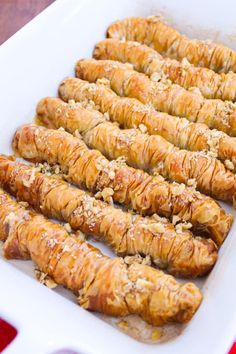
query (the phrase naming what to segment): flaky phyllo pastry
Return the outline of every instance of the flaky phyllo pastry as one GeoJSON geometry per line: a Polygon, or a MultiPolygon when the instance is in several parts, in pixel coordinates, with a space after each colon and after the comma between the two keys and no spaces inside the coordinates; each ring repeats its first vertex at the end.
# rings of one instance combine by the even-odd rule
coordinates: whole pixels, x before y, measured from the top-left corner
{"type": "Polygon", "coordinates": [[[184,118],[175,117],[162,112],[157,112],[154,108],[149,105],[145,105],[136,99],[132,98],[118,96],[110,89],[106,85],[90,83],[86,81],[75,78],[67,78],[61,84],[59,88],[59,94],[62,99],[66,101],[72,100],[84,102],[89,101],[88,104],[95,104],[96,108],[106,115],[111,121],[116,122],[123,128],[135,128],[139,127],[141,131],[146,132],[152,135],[160,135],[167,140],[180,148],[192,151],[205,151],[209,156],[216,157],[223,161],[228,169],[235,170],[236,166],[236,138],[231,137],[224,133],[215,129],[211,130],[208,126],[202,123],[193,123],[184,118]]]}
{"type": "MultiPolygon", "coordinates": [[[[120,131],[115,125],[104,123],[101,129],[101,124],[92,131],[99,131],[99,133],[89,134],[89,144],[105,153],[110,158],[116,158],[119,156],[125,156],[128,163],[132,166],[145,169],[151,173],[157,172],[171,180],[187,184],[190,179],[195,179],[197,184],[197,188],[204,193],[211,195],[219,199],[234,202],[236,189],[236,179],[234,174],[226,169],[224,165],[218,160],[202,153],[178,149],[158,135],[154,136],[150,136],[141,132],[137,129],[120,131]]],[[[85,71],[90,71],[85,63],[91,60],[82,61],[85,71]]],[[[90,75],[95,75],[93,70],[90,75]]]]}
{"type": "Polygon", "coordinates": [[[232,136],[236,136],[236,104],[229,101],[215,100],[205,99],[200,92],[189,91],[178,85],[166,82],[157,82],[150,80],[147,76],[132,69],[129,64],[122,63],[109,60],[84,59],[78,61],[76,67],[76,75],[80,78],[92,82],[96,82],[96,80],[104,78],[108,79],[111,87],[119,96],[124,96],[136,98],[146,104],[150,104],[157,110],[177,116],[184,117],[193,122],[198,122],[207,124],[210,128],[214,128],[223,131],[232,136]]]}
{"type": "Polygon", "coordinates": [[[6,258],[32,259],[41,271],[52,277],[55,282],[72,290],[78,297],[79,304],[86,309],[114,316],[122,316],[130,314],[137,314],[150,323],[156,325],[163,324],[167,322],[188,322],[199,306],[202,299],[201,291],[192,283],[180,284],[171,276],[160,271],[143,264],[134,263],[129,265],[121,258],[112,259],[104,255],[96,248],[81,239],[75,234],[68,234],[63,226],[53,223],[42,216],[27,209],[12,200],[7,194],[0,190],[0,240],[5,242],[3,248],[6,258]]]}
{"type": "MultiPolygon", "coordinates": [[[[73,136],[62,130],[52,130],[27,124],[17,131],[13,140],[13,147],[18,154],[29,160],[39,162],[46,161],[51,164],[59,163],[68,180],[81,187],[85,187],[91,191],[111,196],[113,200],[146,214],[158,213],[160,215],[190,221],[196,229],[208,232],[216,243],[220,245],[226,236],[232,223],[232,216],[228,214],[212,199],[183,184],[169,183],[160,176],[152,177],[145,172],[128,167],[123,160],[108,161],[98,150],[89,150],[81,139],[73,136]]],[[[62,106],[59,99],[50,108],[52,113],[59,100],[59,116],[63,118],[62,112],[67,110],[67,122],[78,126],[78,115],[74,109],[69,110],[67,105],[62,106]]],[[[80,107],[79,112],[85,111],[81,122],[85,129],[89,122],[86,118],[86,113],[91,118],[90,122],[94,121],[96,127],[98,115],[80,107]]],[[[44,123],[49,122],[49,115],[45,114],[44,123]]],[[[38,110],[42,107],[43,101],[38,110]]],[[[53,124],[53,118],[50,123],[53,124]]]]}
{"type": "Polygon", "coordinates": [[[202,275],[211,269],[217,259],[217,252],[213,241],[193,236],[188,230],[176,230],[173,224],[160,218],[146,218],[123,211],[93,197],[80,189],[71,187],[65,182],[57,178],[50,177],[36,172],[35,168],[19,163],[1,155],[0,160],[0,185],[9,191],[19,199],[27,202],[44,215],[68,222],[73,229],[78,229],[83,232],[91,235],[107,243],[118,255],[134,255],[139,254],[150,257],[153,263],[173,274],[192,276],[202,275]]]}
{"type": "Polygon", "coordinates": [[[226,73],[230,71],[236,72],[236,52],[229,48],[219,44],[208,41],[192,40],[181,34],[173,28],[169,26],[158,16],[152,16],[147,18],[137,17],[132,17],[113,23],[108,29],[107,33],[108,37],[137,41],[152,47],[157,51],[169,57],[181,60],[186,57],[189,62],[197,66],[203,67],[207,67],[218,72],[224,72],[226,73]]]}
{"type": "Polygon", "coordinates": [[[114,38],[102,40],[96,46],[93,55],[95,59],[104,59],[117,60],[125,63],[129,63],[133,65],[135,70],[142,72],[151,77],[153,81],[169,80],[185,88],[194,90],[199,89],[203,96],[209,99],[218,99],[234,101],[236,100],[236,73],[230,72],[226,74],[224,73],[219,74],[207,68],[196,67],[188,62],[189,61],[185,58],[180,62],[174,59],[163,57],[153,49],[138,42],[121,40],[114,38]]]}

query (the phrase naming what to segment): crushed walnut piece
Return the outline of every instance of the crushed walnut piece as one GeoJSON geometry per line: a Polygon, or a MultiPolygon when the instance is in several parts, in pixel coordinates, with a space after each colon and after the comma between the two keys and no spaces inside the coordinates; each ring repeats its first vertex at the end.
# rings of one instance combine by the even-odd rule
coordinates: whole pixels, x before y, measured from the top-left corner
{"type": "Polygon", "coordinates": [[[128,265],[130,265],[136,263],[148,265],[151,265],[151,260],[150,256],[143,257],[138,254],[137,254],[133,256],[128,256],[124,257],[124,262],[128,265]]]}
{"type": "Polygon", "coordinates": [[[102,191],[98,191],[95,195],[95,198],[99,199],[103,199],[106,202],[110,204],[113,204],[113,200],[112,197],[114,193],[114,190],[112,188],[108,187],[104,188],[102,191]]]}
{"type": "Polygon", "coordinates": [[[139,124],[139,126],[138,126],[140,131],[144,134],[145,133],[147,133],[147,127],[143,124],[139,124]]]}
{"type": "Polygon", "coordinates": [[[191,64],[186,57],[184,57],[181,62],[181,65],[183,69],[188,70],[192,65],[191,64]]]}
{"type": "Polygon", "coordinates": [[[70,233],[72,232],[72,229],[69,223],[66,223],[63,225],[65,229],[68,233],[70,233]]]}
{"type": "Polygon", "coordinates": [[[177,233],[181,233],[192,228],[192,224],[190,222],[186,223],[188,222],[184,222],[182,223],[178,223],[175,228],[177,233]]]}
{"type": "Polygon", "coordinates": [[[234,170],[234,166],[233,162],[229,160],[225,160],[224,163],[226,168],[230,170],[234,170]]]}
{"type": "Polygon", "coordinates": [[[110,117],[109,112],[105,112],[103,115],[106,121],[109,121],[110,119],[110,117]]]}
{"type": "Polygon", "coordinates": [[[154,233],[161,233],[165,232],[165,228],[163,224],[160,222],[156,222],[158,223],[154,223],[150,225],[148,225],[148,231],[149,229],[152,233],[156,234],[154,233]]]}
{"type": "Polygon", "coordinates": [[[109,161],[104,158],[100,158],[96,160],[96,168],[100,171],[102,171],[106,173],[111,180],[114,180],[115,176],[115,171],[120,168],[126,166],[125,160],[126,161],[125,157],[121,156],[115,160],[109,161]]]}
{"type": "Polygon", "coordinates": [[[150,217],[153,218],[155,221],[163,223],[167,223],[168,221],[168,219],[164,217],[160,217],[159,215],[155,213],[156,214],[154,214],[150,217]]]}
{"type": "Polygon", "coordinates": [[[35,270],[35,275],[37,280],[41,283],[45,285],[49,288],[51,289],[55,288],[58,284],[46,273],[43,272],[37,268],[35,270]]]}
{"type": "Polygon", "coordinates": [[[46,162],[42,163],[36,163],[35,166],[35,170],[38,172],[40,172],[48,176],[52,176],[52,175],[60,177],[62,177],[63,179],[64,175],[60,167],[61,166],[57,164],[53,165],[50,165],[46,162]]]}
{"type": "Polygon", "coordinates": [[[219,145],[221,138],[225,137],[224,136],[224,133],[221,132],[214,129],[215,130],[208,130],[203,133],[203,134],[207,139],[207,143],[209,150],[210,151],[206,152],[209,156],[214,157],[218,157],[219,145]]]}
{"type": "Polygon", "coordinates": [[[26,208],[30,207],[29,206],[29,203],[28,202],[20,201],[19,200],[18,204],[26,208]]]}
{"type": "Polygon", "coordinates": [[[86,235],[84,233],[79,230],[78,229],[75,233],[75,236],[79,239],[84,242],[85,240],[86,242],[86,235]]]}
{"type": "Polygon", "coordinates": [[[174,182],[172,184],[172,191],[173,195],[177,196],[182,194],[184,191],[186,187],[185,186],[183,183],[179,184],[174,182]]]}
{"type": "Polygon", "coordinates": [[[71,109],[78,109],[76,108],[81,107],[81,103],[79,102],[75,102],[75,100],[74,99],[70,99],[68,102],[68,108],[71,109]]]}
{"type": "Polygon", "coordinates": [[[180,220],[181,222],[181,218],[179,216],[175,215],[173,215],[172,220],[173,225],[176,225],[180,220]]]}
{"type": "Polygon", "coordinates": [[[94,101],[90,99],[91,100],[85,100],[81,102],[82,107],[89,110],[99,110],[100,108],[100,106],[95,104],[95,102],[94,101]]]}
{"type": "Polygon", "coordinates": [[[187,184],[188,186],[196,189],[197,185],[197,182],[195,178],[191,178],[193,179],[188,179],[187,184]]]}
{"type": "Polygon", "coordinates": [[[110,88],[110,80],[109,80],[105,78],[99,78],[98,80],[97,78],[96,84],[100,84],[106,86],[110,88]]]}

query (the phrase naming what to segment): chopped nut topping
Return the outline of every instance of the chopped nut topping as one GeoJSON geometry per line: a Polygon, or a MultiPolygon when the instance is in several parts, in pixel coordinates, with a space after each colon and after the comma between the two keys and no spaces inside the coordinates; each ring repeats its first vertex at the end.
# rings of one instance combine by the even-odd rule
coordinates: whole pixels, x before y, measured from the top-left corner
{"type": "Polygon", "coordinates": [[[181,65],[183,68],[183,69],[187,70],[192,66],[186,57],[185,56],[182,60],[181,65]]]}
{"type": "Polygon", "coordinates": [[[99,110],[100,108],[100,106],[95,104],[95,102],[94,101],[90,99],[91,100],[85,100],[81,102],[81,104],[83,107],[84,108],[88,110],[99,110]]]}
{"type": "Polygon", "coordinates": [[[20,201],[19,200],[18,204],[26,208],[30,207],[29,206],[29,203],[28,202],[20,201]]]}
{"type": "Polygon", "coordinates": [[[230,170],[234,170],[234,166],[233,162],[229,160],[225,160],[224,163],[227,169],[228,168],[230,170]]]}
{"type": "Polygon", "coordinates": [[[138,255],[130,256],[126,256],[124,259],[125,263],[129,265],[136,263],[148,265],[151,265],[151,260],[150,256],[148,256],[144,257],[144,258],[137,254],[138,255]]]}
{"type": "Polygon", "coordinates": [[[105,78],[99,78],[101,79],[97,79],[96,83],[98,84],[102,84],[102,85],[110,87],[110,80],[109,80],[105,78]]]}
{"type": "Polygon", "coordinates": [[[191,187],[196,188],[197,186],[197,182],[195,178],[191,178],[193,179],[189,179],[187,182],[187,185],[191,187]]]}
{"type": "Polygon", "coordinates": [[[192,228],[192,224],[189,222],[187,223],[181,223],[177,224],[175,228],[177,233],[181,233],[192,228]]]}
{"type": "Polygon", "coordinates": [[[159,222],[155,223],[154,223],[150,225],[148,225],[148,229],[153,233],[155,234],[156,233],[163,233],[165,232],[165,228],[163,224],[159,222]]]}
{"type": "Polygon", "coordinates": [[[69,223],[65,223],[64,226],[65,230],[69,233],[73,232],[72,231],[72,229],[69,223]]]}
{"type": "Polygon", "coordinates": [[[146,133],[147,131],[147,127],[143,124],[139,124],[139,128],[142,133],[146,133]]]}
{"type": "Polygon", "coordinates": [[[172,220],[173,225],[176,225],[180,220],[181,222],[181,218],[179,216],[175,215],[173,215],[172,220]]]}
{"type": "Polygon", "coordinates": [[[75,233],[76,237],[82,241],[86,241],[86,235],[82,232],[79,230],[78,229],[75,233]]]}
{"type": "Polygon", "coordinates": [[[95,198],[99,199],[103,199],[105,201],[110,204],[113,204],[113,200],[112,197],[114,193],[114,190],[112,188],[108,187],[106,188],[105,188],[101,191],[100,191],[95,194],[95,198]]]}
{"type": "Polygon", "coordinates": [[[160,217],[159,215],[155,213],[155,214],[152,215],[152,218],[159,222],[164,223],[168,222],[168,219],[164,217],[160,217]]]}
{"type": "Polygon", "coordinates": [[[75,102],[75,100],[74,99],[70,99],[68,102],[68,108],[71,109],[76,109],[80,107],[81,107],[81,103],[79,102],[75,102]]]}
{"type": "Polygon", "coordinates": [[[55,175],[53,176],[62,177],[63,179],[64,175],[60,167],[61,166],[57,164],[53,165],[49,165],[46,161],[45,163],[36,163],[35,166],[35,170],[38,172],[40,172],[48,176],[55,175]]]}
{"type": "Polygon", "coordinates": [[[172,186],[172,191],[173,195],[177,195],[176,196],[180,195],[184,192],[185,188],[185,186],[182,182],[181,184],[173,183],[172,186]]]}
{"type": "Polygon", "coordinates": [[[101,158],[97,159],[96,164],[96,168],[100,171],[104,171],[112,181],[115,177],[115,171],[119,168],[126,166],[125,161],[125,157],[121,156],[115,160],[109,161],[104,158],[101,158]]]}
{"type": "Polygon", "coordinates": [[[109,112],[105,112],[103,116],[104,116],[105,120],[108,121],[110,120],[109,112]]]}
{"type": "Polygon", "coordinates": [[[35,275],[37,280],[41,283],[45,285],[49,288],[51,289],[56,287],[59,284],[55,283],[55,282],[48,274],[43,272],[36,268],[35,271],[35,275]]]}

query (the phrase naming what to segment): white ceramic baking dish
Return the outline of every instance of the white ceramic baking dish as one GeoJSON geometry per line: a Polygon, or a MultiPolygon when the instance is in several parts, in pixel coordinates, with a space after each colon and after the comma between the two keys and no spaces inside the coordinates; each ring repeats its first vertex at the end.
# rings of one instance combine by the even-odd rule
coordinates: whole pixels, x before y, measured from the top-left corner
{"type": "MultiPolygon", "coordinates": [[[[73,74],[73,67],[77,59],[90,56],[95,43],[104,37],[107,26],[114,20],[134,15],[150,15],[162,13],[180,30],[196,38],[208,38],[222,41],[236,49],[236,31],[235,18],[236,4],[233,0],[217,1],[196,0],[192,1],[180,0],[98,0],[58,0],[0,47],[0,152],[11,153],[10,145],[12,134],[20,124],[31,121],[37,101],[45,95],[55,95],[58,85],[63,78],[73,74]]],[[[218,264],[207,278],[199,282],[204,294],[204,300],[196,315],[179,336],[164,344],[147,345],[134,340],[113,327],[95,315],[85,311],[76,305],[74,297],[62,288],[52,291],[38,283],[33,277],[32,262],[13,261],[9,262],[0,257],[0,315],[17,327],[19,333],[13,343],[7,348],[6,353],[42,354],[51,353],[64,347],[81,353],[105,354],[178,353],[182,354],[193,353],[210,353],[219,354],[226,353],[233,341],[236,331],[236,240],[235,236],[236,226],[235,223],[228,237],[220,251],[218,264]]],[[[226,208],[235,214],[231,207],[226,208]]]]}

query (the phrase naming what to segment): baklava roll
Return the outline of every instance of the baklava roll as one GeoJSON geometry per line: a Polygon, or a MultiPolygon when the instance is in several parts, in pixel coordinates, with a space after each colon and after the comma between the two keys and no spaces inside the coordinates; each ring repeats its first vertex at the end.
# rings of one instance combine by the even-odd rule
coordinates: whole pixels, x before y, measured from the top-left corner
{"type": "Polygon", "coordinates": [[[185,117],[190,121],[204,123],[210,127],[223,131],[232,136],[236,136],[236,105],[230,101],[214,100],[208,100],[203,97],[200,92],[192,92],[183,88],[178,85],[165,82],[155,82],[149,79],[146,75],[137,72],[130,68],[130,64],[126,64],[109,60],[82,59],[78,61],[76,65],[76,76],[90,82],[95,82],[99,79],[108,79],[111,87],[119,96],[132,97],[137,99],[143,103],[152,105],[157,110],[171,114],[176,116],[185,117]]]}
{"type": "Polygon", "coordinates": [[[138,314],[149,323],[155,325],[162,325],[168,322],[186,322],[190,320],[201,303],[202,295],[199,289],[192,283],[180,284],[171,276],[143,264],[134,263],[128,266],[122,258],[112,259],[104,255],[96,248],[72,234],[68,234],[63,226],[56,224],[16,203],[7,194],[0,190],[0,239],[5,241],[3,248],[5,256],[9,259],[32,259],[39,269],[51,277],[55,282],[72,290],[78,297],[79,305],[88,310],[95,311],[114,316],[124,316],[130,314],[138,314]]]}
{"type": "Polygon", "coordinates": [[[73,100],[82,102],[83,105],[88,102],[91,106],[93,105],[103,113],[107,115],[111,121],[116,122],[123,128],[135,128],[139,127],[142,131],[146,132],[152,135],[160,135],[168,141],[182,149],[194,151],[206,151],[210,156],[218,158],[223,161],[228,169],[236,171],[236,138],[229,136],[221,131],[213,130],[203,123],[193,123],[184,118],[175,117],[162,112],[158,112],[152,107],[143,104],[139,101],[133,98],[123,97],[118,96],[106,86],[102,84],[96,84],[75,78],[67,78],[61,84],[59,88],[59,95],[65,101],[73,100]]]}
{"type": "Polygon", "coordinates": [[[194,238],[189,230],[177,232],[173,224],[165,220],[143,217],[126,212],[95,199],[82,190],[71,187],[64,181],[36,172],[35,168],[19,163],[1,155],[0,160],[0,183],[3,188],[9,191],[20,200],[27,202],[37,210],[49,217],[55,218],[69,222],[72,228],[91,235],[107,244],[118,254],[123,256],[139,254],[145,256],[149,256],[154,264],[176,275],[193,276],[198,276],[210,271],[217,258],[217,252],[213,241],[200,238],[194,238]]]}
{"type": "Polygon", "coordinates": [[[190,180],[195,180],[197,189],[204,193],[222,200],[229,201],[234,203],[236,190],[236,179],[234,174],[225,168],[225,167],[220,161],[201,152],[193,152],[185,150],[180,150],[160,136],[144,134],[139,129],[133,129],[121,130],[114,124],[110,122],[99,122],[94,128],[84,132],[83,137],[88,146],[98,150],[110,159],[115,159],[120,157],[124,157],[129,165],[133,167],[145,170],[152,174],[158,173],[172,181],[188,184],[190,180]]]}
{"type": "Polygon", "coordinates": [[[150,46],[160,53],[168,57],[180,60],[186,58],[191,63],[196,66],[205,67],[209,68],[217,72],[222,72],[226,73],[230,71],[236,72],[236,52],[224,45],[207,40],[207,41],[191,39],[181,34],[176,30],[167,24],[158,16],[152,16],[147,18],[139,17],[135,17],[127,18],[123,20],[114,22],[107,30],[107,36],[109,37],[137,41],[150,46]]]}
{"type": "Polygon", "coordinates": [[[103,155],[96,150],[89,150],[82,140],[60,130],[51,130],[32,125],[28,125],[21,128],[17,131],[13,140],[13,147],[18,154],[27,159],[39,162],[46,161],[51,164],[55,163],[59,163],[63,170],[68,176],[69,181],[81,187],[84,187],[93,192],[97,192],[102,191],[102,195],[110,193],[114,201],[132,208],[145,215],[150,215],[154,213],[168,217],[176,217],[191,223],[196,230],[202,230],[210,234],[213,239],[219,246],[226,237],[232,223],[233,217],[225,212],[214,200],[198,192],[192,188],[187,187],[183,184],[171,183],[167,182],[160,176],[153,177],[140,170],[136,170],[127,166],[123,161],[117,160],[109,162],[103,155]]]}
{"type": "Polygon", "coordinates": [[[133,65],[135,70],[144,73],[150,77],[152,81],[158,81],[168,79],[184,88],[193,90],[197,87],[206,99],[217,99],[235,101],[236,99],[236,74],[232,72],[219,74],[207,68],[196,67],[188,62],[189,61],[185,58],[180,62],[174,59],[167,58],[163,57],[153,49],[138,42],[130,41],[124,41],[114,38],[110,38],[99,42],[95,47],[93,55],[95,59],[107,59],[120,61],[124,63],[128,62],[133,65]]]}

